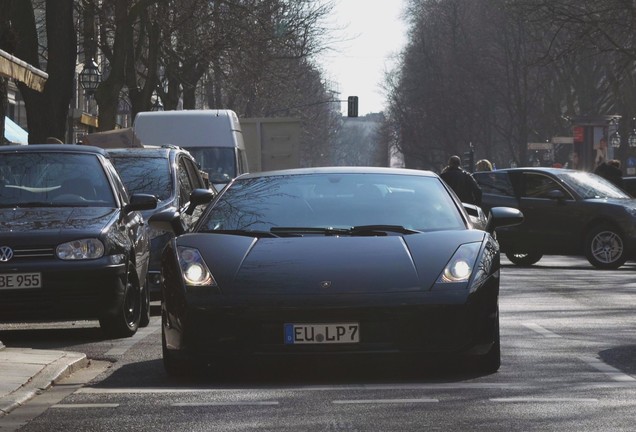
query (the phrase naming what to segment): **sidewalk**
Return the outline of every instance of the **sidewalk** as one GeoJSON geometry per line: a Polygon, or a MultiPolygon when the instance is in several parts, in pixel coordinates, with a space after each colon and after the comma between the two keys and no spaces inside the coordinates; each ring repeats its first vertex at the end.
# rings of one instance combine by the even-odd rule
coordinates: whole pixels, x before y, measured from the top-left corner
{"type": "Polygon", "coordinates": [[[0,418],[49,387],[53,384],[77,370],[88,366],[88,360],[85,354],[72,352],[49,350],[41,350],[25,348],[6,348],[0,340],[0,418]]]}

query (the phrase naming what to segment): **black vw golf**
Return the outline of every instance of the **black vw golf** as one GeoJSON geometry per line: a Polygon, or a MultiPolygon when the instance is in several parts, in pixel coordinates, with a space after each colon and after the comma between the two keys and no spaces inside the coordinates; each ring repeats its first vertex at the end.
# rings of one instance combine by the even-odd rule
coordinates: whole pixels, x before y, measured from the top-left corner
{"type": "Polygon", "coordinates": [[[471,367],[490,373],[500,366],[498,299],[499,287],[499,246],[492,234],[494,227],[521,222],[522,216],[518,209],[492,208],[488,223],[480,213],[471,216],[439,177],[431,172],[382,168],[338,167],[280,171],[240,176],[229,184],[206,210],[192,231],[184,234],[177,213],[157,213],[149,221],[157,229],[172,229],[179,235],[168,244],[162,258],[162,332],[164,365],[170,375],[190,371],[189,363],[198,360],[211,361],[248,355],[281,355],[300,356],[349,354],[405,354],[466,356],[471,367]]]}
{"type": "Polygon", "coordinates": [[[157,202],[155,196],[139,194],[129,197],[106,152],[94,147],[67,145],[0,146],[0,321],[79,319],[98,319],[102,328],[112,337],[132,336],[140,326],[148,323],[147,296],[145,281],[149,255],[147,228],[138,211],[155,207],[157,202]]]}

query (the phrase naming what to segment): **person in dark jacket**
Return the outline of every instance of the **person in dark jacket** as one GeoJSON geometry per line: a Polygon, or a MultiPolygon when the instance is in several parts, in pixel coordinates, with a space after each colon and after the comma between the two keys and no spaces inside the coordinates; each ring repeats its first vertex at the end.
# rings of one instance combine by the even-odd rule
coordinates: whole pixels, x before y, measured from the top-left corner
{"type": "Polygon", "coordinates": [[[606,162],[602,161],[595,170],[595,174],[599,175],[603,177],[613,183],[620,188],[624,187],[622,176],[621,164],[619,160],[609,160],[606,162]]]}
{"type": "Polygon", "coordinates": [[[462,202],[481,206],[482,196],[482,191],[478,184],[469,172],[465,171],[461,166],[461,160],[459,156],[453,154],[449,159],[447,168],[446,166],[440,175],[440,176],[454,191],[462,202]]]}

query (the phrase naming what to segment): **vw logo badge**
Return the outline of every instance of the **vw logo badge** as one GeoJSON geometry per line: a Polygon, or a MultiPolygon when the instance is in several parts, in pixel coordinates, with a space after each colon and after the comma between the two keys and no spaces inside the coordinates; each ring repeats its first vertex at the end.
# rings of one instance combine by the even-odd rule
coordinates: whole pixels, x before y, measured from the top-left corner
{"type": "Polygon", "coordinates": [[[13,251],[10,247],[6,246],[1,246],[0,249],[0,262],[7,262],[12,259],[14,255],[13,251]]]}
{"type": "Polygon", "coordinates": [[[330,281],[321,281],[320,284],[321,288],[330,288],[332,284],[332,282],[330,281]]]}

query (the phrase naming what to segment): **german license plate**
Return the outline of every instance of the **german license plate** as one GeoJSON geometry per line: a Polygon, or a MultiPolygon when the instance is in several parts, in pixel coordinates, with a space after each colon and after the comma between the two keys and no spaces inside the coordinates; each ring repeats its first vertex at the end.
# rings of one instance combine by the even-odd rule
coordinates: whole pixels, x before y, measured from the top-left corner
{"type": "Polygon", "coordinates": [[[41,273],[14,273],[0,274],[0,289],[13,289],[36,288],[42,288],[42,280],[41,273]]]}
{"type": "Polygon", "coordinates": [[[340,323],[318,324],[296,324],[288,323],[284,325],[285,344],[326,344],[349,343],[359,343],[359,323],[340,323]]]}

